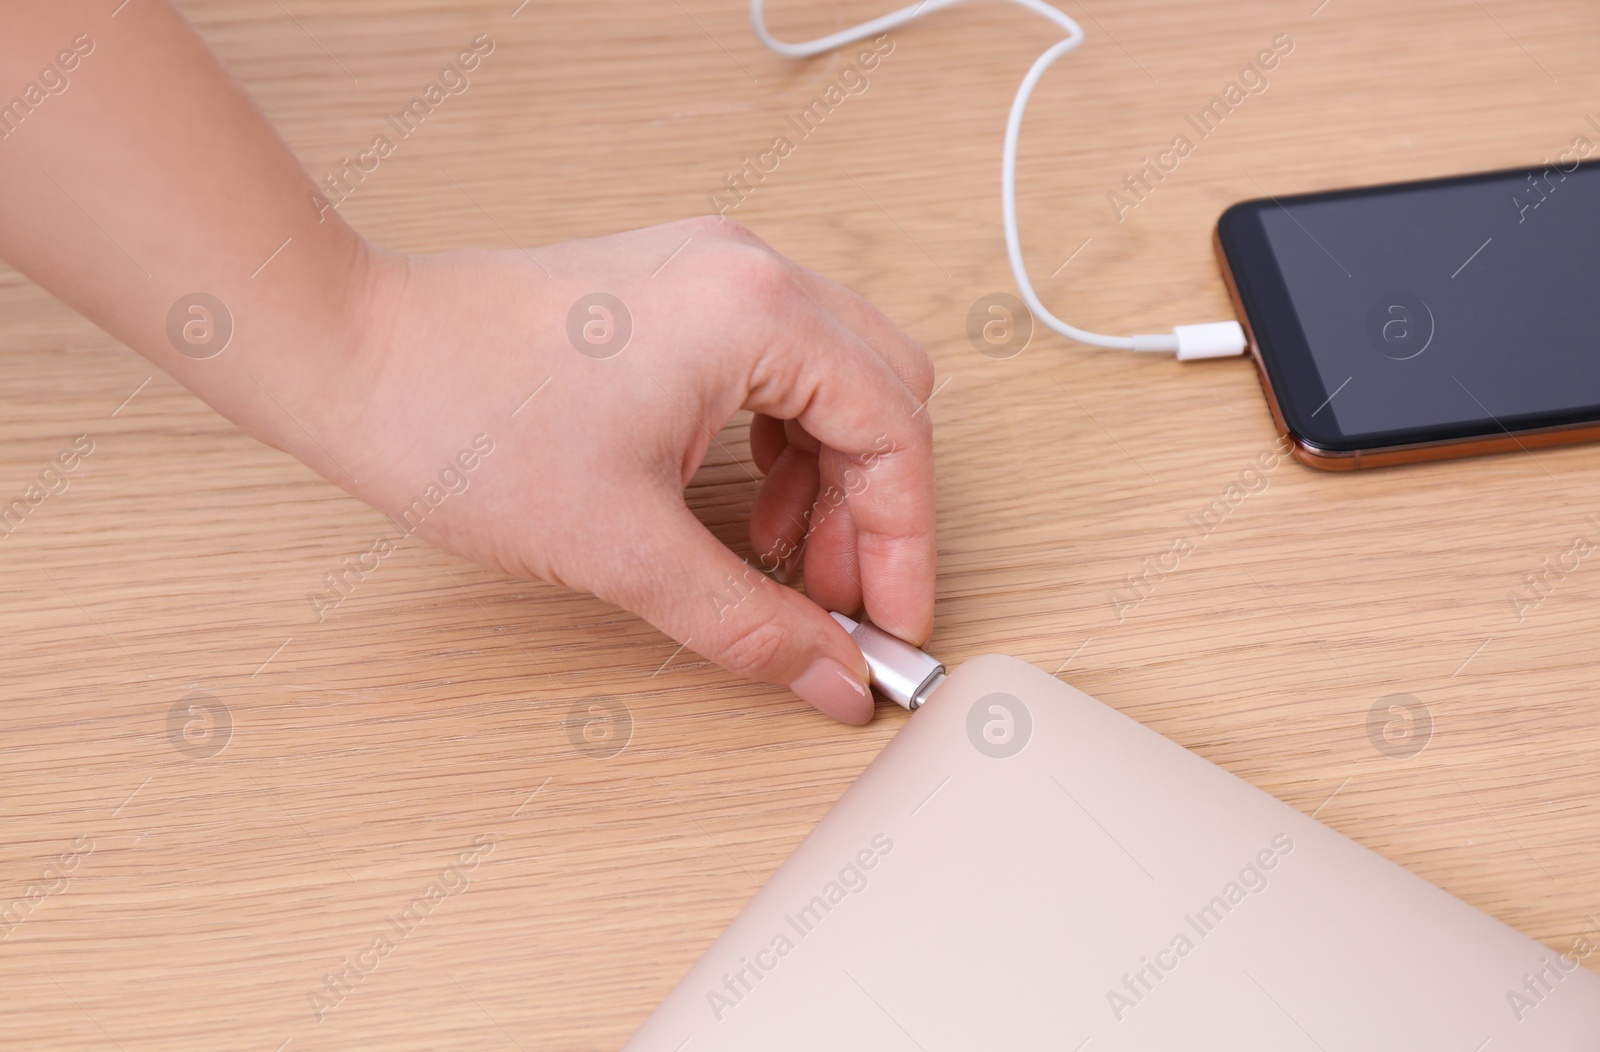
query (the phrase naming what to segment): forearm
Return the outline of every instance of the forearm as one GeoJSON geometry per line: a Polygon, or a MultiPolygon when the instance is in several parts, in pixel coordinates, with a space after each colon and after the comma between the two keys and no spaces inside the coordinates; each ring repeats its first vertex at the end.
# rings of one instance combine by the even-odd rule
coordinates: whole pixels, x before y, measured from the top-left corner
{"type": "MultiPolygon", "coordinates": [[[[0,255],[149,358],[259,438],[281,447],[430,540],[498,571],[569,583],[625,606],[737,673],[785,685],[837,719],[863,723],[873,712],[860,650],[818,604],[849,612],[864,605],[876,623],[916,643],[931,632],[935,553],[931,424],[922,409],[934,390],[931,364],[918,344],[858,296],[782,258],[742,225],[709,217],[521,252],[469,250],[422,259],[373,250],[327,204],[255,106],[167,0],[97,0],[97,5],[11,0],[0,19],[0,255]],[[752,509],[755,550],[803,553],[808,599],[757,574],[704,527],[684,504],[684,489],[717,434],[741,407],[757,413],[755,456],[769,475],[752,509]],[[598,289],[604,289],[609,338],[589,339],[598,289]],[[847,493],[823,515],[813,515],[820,494],[847,493]]],[[[319,621],[330,606],[312,599],[319,621]]]]}
{"type": "Polygon", "coordinates": [[[328,349],[350,346],[371,252],[334,210],[316,206],[315,186],[265,117],[168,0],[131,0],[112,17],[112,5],[24,0],[8,4],[0,46],[0,248],[13,266],[184,383],[252,434],[293,451],[334,477],[288,415],[309,404],[307,386],[325,384],[337,366],[328,349]],[[207,294],[224,306],[212,316],[205,301],[190,310],[193,294],[207,294]],[[232,334],[223,350],[216,350],[231,318],[232,334]]]}

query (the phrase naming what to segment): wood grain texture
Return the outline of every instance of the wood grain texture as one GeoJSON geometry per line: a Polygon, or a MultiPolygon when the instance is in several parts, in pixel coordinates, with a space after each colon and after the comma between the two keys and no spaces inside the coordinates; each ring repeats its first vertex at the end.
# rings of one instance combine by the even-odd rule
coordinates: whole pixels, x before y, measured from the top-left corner
{"type": "MultiPolygon", "coordinates": [[[[8,502],[81,433],[95,452],[0,545],[5,604],[0,611],[0,906],[50,886],[0,943],[0,1029],[11,1047],[61,1049],[592,1049],[620,1044],[903,721],[893,710],[864,730],[836,727],[777,690],[735,681],[627,614],[540,583],[506,580],[409,540],[320,623],[306,596],[385,527],[381,516],[233,429],[172,381],[9,270],[0,272],[0,498],[8,502]],[[198,692],[227,708],[226,747],[202,759],[174,747],[168,713],[198,692]],[[388,922],[487,833],[468,881],[403,938],[388,922]],[[308,996],[382,934],[395,948],[319,1022],[308,996]],[[567,719],[614,698],[613,746],[574,747],[567,719]],[[76,861],[63,878],[42,875],[64,853],[76,861]]],[[[1557,949],[1600,925],[1600,713],[1592,683],[1600,562],[1584,563],[1520,621],[1506,595],[1579,536],[1600,541],[1600,451],[1590,446],[1336,477],[1282,462],[1137,606],[1119,617],[1109,599],[1275,440],[1255,377],[1244,360],[1185,365],[1084,348],[1041,333],[1014,359],[986,358],[965,338],[967,311],[981,295],[1012,289],[999,229],[998,162],[1004,112],[1049,28],[1008,5],[975,3],[894,33],[894,53],[734,212],[785,253],[864,292],[928,346],[944,383],[936,397],[941,569],[935,650],[952,662],[997,650],[1036,663],[1557,949]],[[1368,738],[1368,710],[1399,693],[1427,707],[1432,736],[1415,756],[1386,756],[1368,738]]],[[[1600,101],[1592,50],[1600,8],[1569,2],[1102,3],[1078,15],[1090,41],[1048,75],[1027,116],[1019,184],[1025,247],[1044,299],[1076,323],[1114,333],[1227,316],[1208,241],[1217,213],[1246,197],[1534,163],[1567,147],[1600,101]],[[1252,97],[1120,224],[1106,195],[1280,32],[1296,42],[1262,95],[1252,97]]],[[[362,231],[397,249],[531,245],[687,217],[843,65],[837,56],[791,64],[757,46],[739,0],[441,3],[436,0],[204,0],[185,7],[316,176],[367,144],[471,37],[489,33],[497,47],[471,79],[342,206],[362,231]]],[[[743,525],[756,486],[737,427],[694,480],[692,504],[723,538],[748,554],[743,525]]],[[[774,4],[781,33],[815,35],[877,13],[875,4],[774,4]]]]}

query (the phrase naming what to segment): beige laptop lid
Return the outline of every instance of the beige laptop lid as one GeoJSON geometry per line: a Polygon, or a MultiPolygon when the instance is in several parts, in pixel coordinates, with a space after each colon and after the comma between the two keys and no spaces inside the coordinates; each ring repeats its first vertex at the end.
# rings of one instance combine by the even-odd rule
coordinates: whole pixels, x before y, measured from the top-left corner
{"type": "Polygon", "coordinates": [[[1105,1050],[1253,1050],[1469,1052],[1600,1050],[1600,980],[1577,957],[1546,948],[1080,692],[1021,662],[991,655],[970,661],[951,675],[713,945],[626,1047],[637,1052],[1004,1049],[1105,1050]]]}

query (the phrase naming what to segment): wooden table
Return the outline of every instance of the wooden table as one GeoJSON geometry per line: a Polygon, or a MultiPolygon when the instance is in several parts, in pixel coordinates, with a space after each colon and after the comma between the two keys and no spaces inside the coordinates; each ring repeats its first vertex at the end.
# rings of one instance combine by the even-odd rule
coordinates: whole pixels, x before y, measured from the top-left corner
{"type": "MultiPolygon", "coordinates": [[[[618,1046],[905,719],[888,707],[866,730],[834,726],[779,690],[738,682],[623,612],[542,584],[505,579],[410,540],[319,623],[307,596],[384,529],[381,516],[220,420],[186,391],[9,270],[0,276],[0,498],[9,503],[81,434],[94,452],[1,543],[0,904],[0,1027],[8,1047],[108,1049],[586,1049],[618,1046]],[[437,883],[431,912],[399,915],[437,883]]],[[[1581,537],[1600,543],[1600,450],[1590,446],[1339,477],[1281,462],[1255,480],[1244,472],[1275,439],[1253,372],[1244,360],[1187,365],[1076,346],[1042,332],[1015,358],[986,357],[965,336],[969,309],[982,295],[1013,290],[1001,243],[997,183],[1002,124],[1016,82],[1053,33],[1004,4],[971,4],[893,33],[894,52],[732,212],[789,255],[862,291],[926,344],[936,360],[941,570],[935,651],[952,662],[999,649],[1049,670],[1559,950],[1600,927],[1600,711],[1592,684],[1600,558],[1572,568],[1535,607],[1507,599],[1581,537]],[[1242,476],[1255,490],[1121,617],[1111,597],[1242,476]],[[1396,703],[1420,714],[1381,731],[1396,703]]],[[[1228,316],[1208,237],[1220,210],[1248,197],[1538,162],[1597,132],[1599,7],[1577,2],[1100,3],[1068,6],[1090,39],[1046,78],[1027,117],[1019,186],[1026,251],[1046,301],[1076,323],[1118,333],[1228,316]],[[1120,223],[1109,195],[1279,33],[1295,44],[1271,78],[1120,223]]],[[[375,239],[406,250],[539,244],[689,216],[845,66],[842,57],[792,63],[759,48],[739,0],[488,3],[205,0],[186,7],[317,176],[359,150],[477,34],[495,41],[481,68],[346,201],[343,212],[375,239]]],[[[695,479],[693,505],[739,551],[755,486],[737,427],[695,479]]],[[[810,37],[878,12],[878,4],[775,4],[780,31],[810,37]]]]}

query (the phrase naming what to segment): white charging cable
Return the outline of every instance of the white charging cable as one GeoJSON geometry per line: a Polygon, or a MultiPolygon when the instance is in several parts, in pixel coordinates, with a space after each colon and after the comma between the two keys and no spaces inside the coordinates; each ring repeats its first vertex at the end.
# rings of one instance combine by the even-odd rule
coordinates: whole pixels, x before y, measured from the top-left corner
{"type": "MultiPolygon", "coordinates": [[[[1031,66],[1014,96],[1005,132],[1001,179],[1001,198],[1006,246],[1014,277],[1024,302],[1035,317],[1063,336],[1089,345],[1120,350],[1174,352],[1179,359],[1223,357],[1242,353],[1246,346],[1245,334],[1236,320],[1180,326],[1165,334],[1140,334],[1129,337],[1108,336],[1079,329],[1056,316],[1041,303],[1029,278],[1022,258],[1015,203],[1015,170],[1018,139],[1025,109],[1037,82],[1058,58],[1077,47],[1085,39],[1082,28],[1063,12],[1041,0],[1011,0],[1050,21],[1066,32],[1066,38],[1048,48],[1031,66]]],[[[762,0],[751,0],[750,11],[755,34],[767,48],[791,58],[811,57],[887,31],[962,0],[923,0],[863,24],[809,41],[790,43],[775,39],[766,28],[762,0]]]]}

